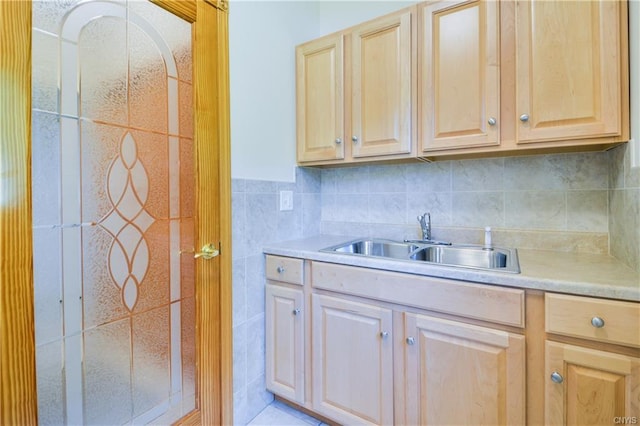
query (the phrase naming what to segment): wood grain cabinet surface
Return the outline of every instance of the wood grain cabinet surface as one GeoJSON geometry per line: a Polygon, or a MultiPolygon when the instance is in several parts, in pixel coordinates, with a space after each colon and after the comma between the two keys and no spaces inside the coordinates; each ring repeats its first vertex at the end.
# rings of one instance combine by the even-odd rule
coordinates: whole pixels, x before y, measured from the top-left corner
{"type": "Polygon", "coordinates": [[[510,1],[476,0],[437,0],[425,2],[324,38],[297,46],[297,90],[298,162],[303,165],[322,165],[407,159],[428,159],[596,150],[601,150],[629,139],[629,75],[627,2],[623,0],[565,1],[532,0],[510,1]],[[332,48],[321,50],[327,42],[332,48]]]}
{"type": "Polygon", "coordinates": [[[626,27],[626,2],[605,0],[584,2],[544,1],[523,1],[518,3],[516,11],[516,114],[520,120],[517,126],[517,140],[519,144],[530,144],[539,142],[614,137],[621,136],[623,132],[623,100],[623,91],[628,87],[624,77],[628,73],[626,27]]]}
{"type": "Polygon", "coordinates": [[[525,336],[500,330],[417,314],[406,313],[405,318],[405,341],[401,343],[405,359],[405,398],[410,398],[412,402],[406,405],[406,416],[403,423],[417,425],[467,424],[516,425],[525,423],[526,392],[525,383],[525,336]]]}
{"type": "Polygon", "coordinates": [[[545,385],[545,425],[575,425],[634,424],[640,421],[640,357],[614,353],[604,350],[597,350],[569,344],[547,341],[545,359],[548,378],[545,385]]]}
{"type": "Polygon", "coordinates": [[[273,393],[340,424],[572,424],[581,425],[614,424],[640,418],[640,303],[511,288],[307,260],[270,256],[267,263],[272,268],[278,265],[302,265],[302,284],[268,280],[266,294],[267,386],[273,393]]]}
{"type": "Polygon", "coordinates": [[[334,34],[307,43],[296,48],[296,82],[297,106],[296,110],[297,130],[297,159],[299,163],[343,159],[345,154],[344,143],[345,134],[344,125],[343,34],[334,34]]]}
{"type": "Polygon", "coordinates": [[[432,2],[419,5],[419,86],[420,118],[418,122],[418,132],[422,153],[447,149],[499,145],[500,113],[500,46],[499,3],[495,1],[460,1],[432,2]]]}
{"type": "Polygon", "coordinates": [[[300,45],[296,49],[297,77],[297,156],[299,164],[336,164],[374,159],[407,158],[415,155],[415,65],[416,50],[415,35],[415,8],[412,7],[368,22],[332,35],[300,45]]]}
{"type": "Polygon", "coordinates": [[[640,422],[640,303],[549,293],[545,293],[545,327],[547,334],[545,345],[545,423],[551,425],[574,424],[579,425],[624,424],[631,421],[640,422]],[[570,342],[563,341],[565,336],[570,337],[570,342]]]}
{"type": "Polygon", "coordinates": [[[324,295],[312,294],[313,372],[313,409],[319,413],[344,424],[365,424],[388,425],[393,423],[393,351],[391,335],[392,325],[392,311],[372,304],[324,295]]]}

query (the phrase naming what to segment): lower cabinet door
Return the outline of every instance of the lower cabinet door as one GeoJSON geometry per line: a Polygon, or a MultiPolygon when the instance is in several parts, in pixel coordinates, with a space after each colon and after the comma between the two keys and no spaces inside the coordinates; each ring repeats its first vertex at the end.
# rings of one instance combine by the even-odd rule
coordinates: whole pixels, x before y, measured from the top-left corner
{"type": "Polygon", "coordinates": [[[389,425],[393,424],[393,395],[392,310],[331,296],[314,294],[312,298],[312,331],[313,407],[315,411],[343,424],[368,424],[389,425]]]}
{"type": "Polygon", "coordinates": [[[561,343],[547,341],[545,360],[546,369],[545,398],[545,425],[571,425],[636,424],[640,423],[640,358],[623,355],[561,343]]]}
{"type": "Polygon", "coordinates": [[[525,424],[525,336],[502,331],[423,315],[405,313],[405,393],[407,400],[405,404],[405,424],[440,425],[446,424],[467,425],[477,424],[494,425],[514,425],[525,424]]]}
{"type": "Polygon", "coordinates": [[[304,404],[304,313],[303,290],[267,284],[266,288],[265,325],[266,334],[265,338],[266,348],[266,385],[269,390],[292,401],[304,404]]]}

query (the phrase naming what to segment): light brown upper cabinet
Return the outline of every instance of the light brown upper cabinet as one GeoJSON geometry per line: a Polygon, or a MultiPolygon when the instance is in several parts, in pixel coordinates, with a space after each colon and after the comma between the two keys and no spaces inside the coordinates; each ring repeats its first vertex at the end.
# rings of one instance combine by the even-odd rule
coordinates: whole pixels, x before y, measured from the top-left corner
{"type": "Polygon", "coordinates": [[[626,35],[626,2],[604,1],[523,1],[518,3],[516,9],[516,60],[517,90],[516,103],[519,122],[517,126],[517,139],[519,144],[587,138],[616,137],[622,134],[623,98],[622,89],[626,89],[625,76],[627,64],[627,40],[621,36],[621,25],[626,35]]]}
{"type": "Polygon", "coordinates": [[[629,139],[629,72],[627,0],[562,1],[558,0],[438,0],[428,1],[330,36],[344,42],[344,72],[327,68],[315,76],[299,64],[310,61],[308,52],[316,52],[322,39],[298,46],[298,160],[302,165],[348,163],[409,158],[442,158],[601,150],[629,139]],[[339,100],[335,87],[344,88],[344,103],[334,107],[339,100]]]}
{"type": "Polygon", "coordinates": [[[349,66],[351,77],[351,132],[352,154],[354,158],[403,154],[410,154],[412,146],[412,115],[414,102],[413,83],[414,52],[412,46],[412,12],[406,10],[401,13],[384,17],[354,28],[351,33],[351,59],[349,66]]]}
{"type": "Polygon", "coordinates": [[[421,143],[421,151],[426,152],[456,148],[499,145],[500,113],[500,56],[499,3],[492,1],[476,1],[432,2],[419,5],[419,85],[420,119],[418,123],[418,136],[421,143]]]}
{"type": "Polygon", "coordinates": [[[296,47],[297,113],[297,158],[299,163],[343,159],[345,154],[344,143],[344,126],[343,45],[343,34],[334,34],[296,47]]]}
{"type": "Polygon", "coordinates": [[[415,106],[416,102],[415,81],[416,69],[415,8],[409,8],[374,20],[333,35],[298,46],[296,50],[297,62],[297,101],[298,161],[306,165],[364,161],[415,156],[415,106]],[[342,46],[344,40],[345,67],[342,73],[342,46]]]}

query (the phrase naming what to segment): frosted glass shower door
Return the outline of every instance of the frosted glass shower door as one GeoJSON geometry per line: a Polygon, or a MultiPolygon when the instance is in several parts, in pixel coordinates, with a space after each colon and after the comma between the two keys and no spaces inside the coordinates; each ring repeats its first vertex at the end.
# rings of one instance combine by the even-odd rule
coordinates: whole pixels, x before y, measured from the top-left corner
{"type": "Polygon", "coordinates": [[[89,1],[59,0],[33,2],[33,45],[32,134],[34,269],[38,408],[39,424],[171,424],[196,408],[196,358],[194,262],[192,253],[194,245],[194,170],[191,24],[152,4],[141,0],[89,1]]]}

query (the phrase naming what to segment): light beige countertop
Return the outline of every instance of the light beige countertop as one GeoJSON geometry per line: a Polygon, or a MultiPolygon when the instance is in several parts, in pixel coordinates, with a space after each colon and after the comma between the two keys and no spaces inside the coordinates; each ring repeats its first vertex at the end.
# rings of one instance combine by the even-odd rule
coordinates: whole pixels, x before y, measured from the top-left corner
{"type": "Polygon", "coordinates": [[[521,273],[517,274],[438,265],[417,261],[401,260],[324,252],[319,250],[341,243],[357,239],[357,237],[339,236],[317,236],[309,238],[270,244],[263,248],[264,253],[268,254],[391,271],[520,288],[549,291],[632,301],[640,301],[640,275],[636,272],[611,256],[581,253],[535,250],[518,250],[521,273]]]}

